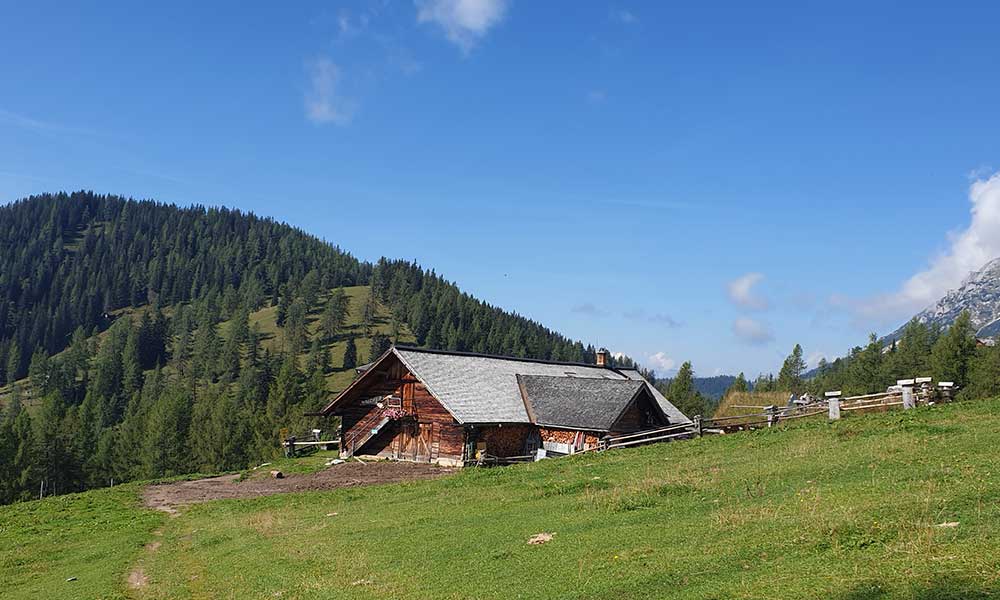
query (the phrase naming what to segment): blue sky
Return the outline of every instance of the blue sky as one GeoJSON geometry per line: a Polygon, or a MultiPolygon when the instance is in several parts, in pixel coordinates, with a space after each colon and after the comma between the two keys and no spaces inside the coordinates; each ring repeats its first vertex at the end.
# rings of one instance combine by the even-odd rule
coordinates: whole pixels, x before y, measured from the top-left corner
{"type": "Polygon", "coordinates": [[[288,221],[372,261],[381,255],[417,259],[479,297],[581,338],[631,355],[664,373],[691,359],[698,374],[772,371],[797,341],[812,359],[841,354],[872,331],[888,332],[1000,250],[1000,42],[1000,3],[783,3],[541,2],[485,0],[288,3],[2,3],[0,20],[0,202],[44,191],[86,189],[185,204],[229,205],[288,221]]]}

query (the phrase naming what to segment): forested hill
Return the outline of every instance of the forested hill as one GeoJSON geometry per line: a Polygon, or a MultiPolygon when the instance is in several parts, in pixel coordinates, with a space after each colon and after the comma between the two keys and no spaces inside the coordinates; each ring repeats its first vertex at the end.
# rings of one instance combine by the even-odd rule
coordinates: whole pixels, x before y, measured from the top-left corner
{"type": "Polygon", "coordinates": [[[226,208],[183,207],[82,193],[35,196],[0,208],[0,502],[96,487],[127,480],[243,468],[273,458],[282,435],[334,424],[303,415],[316,410],[353,379],[355,366],[378,355],[394,341],[446,349],[573,361],[594,361],[594,348],[564,337],[538,323],[477,300],[443,278],[412,263],[384,259],[373,265],[290,226],[226,208]]]}
{"type": "MultiPolygon", "coordinates": [[[[369,284],[376,268],[296,228],[232,209],[176,206],[80,192],[35,196],[0,208],[0,368],[0,383],[26,375],[30,358],[37,348],[52,354],[67,347],[74,329],[81,328],[87,333],[110,326],[108,315],[121,308],[157,304],[162,307],[195,300],[210,299],[228,313],[241,306],[252,311],[285,298],[288,302],[304,288],[323,290],[341,286],[369,284]]],[[[374,277],[377,291],[416,332],[418,343],[431,347],[580,361],[593,360],[593,351],[527,319],[476,300],[442,278],[409,262],[382,260],[374,277]]]]}
{"type": "Polygon", "coordinates": [[[108,315],[117,309],[155,303],[164,306],[208,297],[230,309],[237,303],[253,310],[267,302],[275,302],[284,287],[302,281],[311,270],[318,274],[320,288],[367,283],[373,267],[288,225],[227,209],[186,208],[82,192],[36,196],[0,208],[0,364],[8,366],[2,376],[8,378],[26,375],[29,358],[37,348],[52,354],[66,347],[74,330],[81,326],[86,333],[109,326],[108,315]]]}

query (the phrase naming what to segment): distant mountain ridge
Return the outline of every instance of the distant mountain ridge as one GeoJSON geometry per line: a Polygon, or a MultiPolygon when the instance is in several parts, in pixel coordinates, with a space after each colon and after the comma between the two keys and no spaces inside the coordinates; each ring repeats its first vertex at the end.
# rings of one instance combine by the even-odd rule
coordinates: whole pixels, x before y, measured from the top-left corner
{"type": "MultiPolygon", "coordinates": [[[[976,271],[970,273],[958,288],[951,290],[934,305],[918,313],[915,317],[919,322],[929,325],[937,325],[944,329],[948,328],[962,312],[967,311],[976,330],[977,337],[993,337],[1000,334],[1000,258],[995,258],[976,271]]],[[[905,324],[886,338],[886,342],[900,339],[905,324]]]]}

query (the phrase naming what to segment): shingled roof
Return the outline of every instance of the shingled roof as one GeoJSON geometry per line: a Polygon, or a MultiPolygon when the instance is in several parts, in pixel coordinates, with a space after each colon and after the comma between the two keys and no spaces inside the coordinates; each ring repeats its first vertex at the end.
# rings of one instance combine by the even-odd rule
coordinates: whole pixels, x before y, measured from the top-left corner
{"type": "Polygon", "coordinates": [[[639,393],[645,390],[645,382],[622,379],[602,379],[559,376],[517,375],[518,379],[533,422],[538,425],[554,426],[595,431],[610,431],[614,424],[639,393]]]}
{"type": "Polygon", "coordinates": [[[447,352],[405,347],[395,347],[389,351],[395,353],[404,364],[426,387],[431,394],[461,423],[531,423],[523,401],[517,376],[540,376],[626,382],[631,380],[644,384],[672,423],[690,423],[688,419],[660,394],[634,370],[620,370],[593,365],[536,360],[454,352],[447,352]]]}

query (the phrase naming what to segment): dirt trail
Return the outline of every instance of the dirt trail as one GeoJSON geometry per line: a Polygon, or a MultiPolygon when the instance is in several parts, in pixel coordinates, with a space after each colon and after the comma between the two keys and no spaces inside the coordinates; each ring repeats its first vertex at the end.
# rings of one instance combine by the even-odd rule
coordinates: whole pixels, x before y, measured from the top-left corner
{"type": "Polygon", "coordinates": [[[238,481],[238,475],[229,475],[198,480],[147,486],[143,494],[145,506],[176,515],[178,507],[218,499],[246,498],[292,492],[323,490],[390,483],[442,477],[455,470],[427,464],[383,461],[362,463],[354,461],[333,466],[323,471],[306,475],[291,474],[282,479],[273,479],[265,472],[244,481],[238,481]]]}

